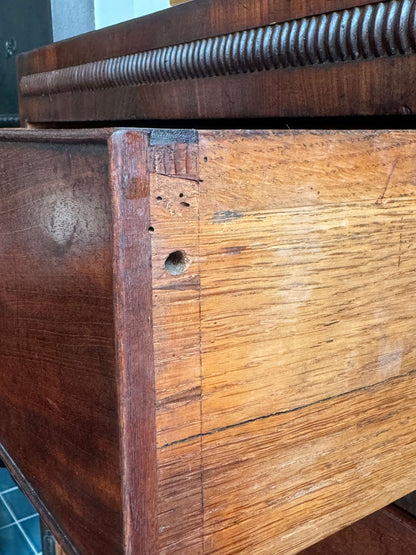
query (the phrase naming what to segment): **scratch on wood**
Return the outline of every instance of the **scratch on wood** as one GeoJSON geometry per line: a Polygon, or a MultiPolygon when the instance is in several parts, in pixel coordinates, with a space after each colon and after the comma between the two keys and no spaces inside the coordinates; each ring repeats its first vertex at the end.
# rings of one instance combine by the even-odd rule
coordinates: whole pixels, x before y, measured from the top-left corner
{"type": "Polygon", "coordinates": [[[243,213],[239,211],[229,210],[224,211],[216,212],[213,217],[213,221],[215,222],[222,223],[233,220],[238,219],[243,217],[243,213]]]}
{"type": "Polygon", "coordinates": [[[402,233],[400,233],[399,240],[399,248],[398,263],[398,267],[400,267],[401,261],[402,243],[402,233]]]}
{"type": "Polygon", "coordinates": [[[187,176],[176,174],[171,174],[159,172],[158,173],[157,171],[158,175],[165,177],[177,179],[181,179],[191,181],[198,183],[199,183],[199,180],[200,179],[187,176]]]}
{"type": "Polygon", "coordinates": [[[199,437],[207,437],[224,431],[241,427],[254,422],[264,420],[285,414],[298,412],[313,406],[318,406],[324,403],[344,398],[347,396],[360,392],[366,392],[374,391],[381,386],[388,384],[394,383],[407,377],[416,375],[416,370],[413,370],[404,375],[395,376],[361,387],[356,388],[348,391],[309,403],[286,410],[278,411],[224,426],[215,428],[189,437],[167,443],[158,448],[159,450],[179,444],[194,440],[199,437]]]}
{"type": "Polygon", "coordinates": [[[377,198],[376,204],[382,204],[384,199],[391,180],[393,174],[395,170],[399,160],[399,158],[397,158],[393,165],[387,178],[386,184],[384,189],[382,193],[378,199],[377,198]]]}

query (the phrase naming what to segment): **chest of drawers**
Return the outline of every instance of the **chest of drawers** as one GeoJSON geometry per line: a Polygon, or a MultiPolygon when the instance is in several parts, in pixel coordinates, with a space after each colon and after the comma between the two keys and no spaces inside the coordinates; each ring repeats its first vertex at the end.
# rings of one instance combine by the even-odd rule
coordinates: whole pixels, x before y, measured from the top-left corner
{"type": "MultiPolygon", "coordinates": [[[[199,0],[168,11],[19,56],[20,115],[26,129],[0,132],[0,453],[68,554],[239,553],[296,553],[415,489],[416,451],[415,312],[415,131],[396,130],[329,130],[340,121],[324,120],[326,130],[300,130],[301,123],[275,118],[322,116],[397,116],[387,126],[405,127],[414,111],[415,3],[409,0],[370,3],[360,0],[321,1],[199,0]]],[[[380,127],[380,120],[366,119],[361,127],[380,127]]],[[[323,120],[302,120],[306,127],[319,127],[323,120]]]]}
{"type": "Polygon", "coordinates": [[[2,132],[0,145],[1,197],[0,306],[0,431],[3,456],[68,553],[293,553],[413,490],[416,463],[414,259],[416,221],[414,170],[416,147],[413,132],[354,131],[206,131],[129,129],[97,130],[29,130],[2,132]]]}

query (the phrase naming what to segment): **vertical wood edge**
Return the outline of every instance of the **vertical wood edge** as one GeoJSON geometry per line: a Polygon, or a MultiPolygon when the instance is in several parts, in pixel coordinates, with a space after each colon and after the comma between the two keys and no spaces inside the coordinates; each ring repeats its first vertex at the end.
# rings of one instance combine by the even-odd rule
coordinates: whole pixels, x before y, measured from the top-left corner
{"type": "Polygon", "coordinates": [[[201,311],[199,232],[199,132],[191,129],[154,129],[150,136],[151,157],[149,166],[150,170],[153,280],[153,294],[156,390],[157,400],[157,425],[159,488],[158,520],[159,524],[159,548],[161,553],[203,553],[203,513],[202,406],[201,311]],[[183,273],[171,274],[166,268],[166,258],[171,252],[185,252],[189,265],[183,273]]]}
{"type": "Polygon", "coordinates": [[[113,228],[113,275],[116,370],[119,392],[120,449],[121,453],[124,549],[126,554],[151,554],[157,552],[157,472],[154,363],[153,343],[151,242],[148,230],[150,218],[148,158],[148,137],[145,132],[121,130],[114,133],[109,139],[110,183],[112,198],[113,228]]]}

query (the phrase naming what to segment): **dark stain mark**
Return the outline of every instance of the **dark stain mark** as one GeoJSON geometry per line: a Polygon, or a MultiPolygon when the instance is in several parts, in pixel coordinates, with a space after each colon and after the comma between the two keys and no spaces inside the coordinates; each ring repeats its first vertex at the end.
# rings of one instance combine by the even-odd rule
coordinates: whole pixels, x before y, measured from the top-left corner
{"type": "Polygon", "coordinates": [[[223,211],[217,212],[214,214],[213,221],[216,222],[221,223],[241,218],[243,217],[243,213],[239,211],[238,211],[226,210],[228,211],[223,211]]]}
{"type": "Polygon", "coordinates": [[[198,132],[192,129],[182,129],[178,130],[172,129],[155,129],[151,131],[150,138],[150,146],[163,145],[171,145],[172,143],[187,144],[197,144],[199,139],[198,132]]]}
{"type": "Polygon", "coordinates": [[[175,280],[174,282],[154,288],[154,290],[163,290],[161,291],[170,290],[174,290],[178,291],[183,290],[183,291],[190,290],[199,290],[200,286],[200,279],[198,275],[189,279],[175,280]]]}
{"type": "Polygon", "coordinates": [[[70,235],[63,244],[54,243],[54,252],[55,252],[57,256],[63,256],[66,254],[70,251],[74,241],[76,234],[76,225],[74,225],[73,229],[70,235]]]}
{"type": "Polygon", "coordinates": [[[201,396],[202,392],[202,388],[200,387],[195,387],[190,389],[183,392],[176,393],[160,400],[157,402],[157,406],[162,407],[170,405],[186,405],[193,402],[201,396]]]}
{"type": "Polygon", "coordinates": [[[395,170],[399,160],[399,158],[397,158],[392,167],[387,179],[385,187],[382,193],[378,199],[377,198],[376,204],[382,204],[384,199],[391,180],[393,174],[395,170]]]}
{"type": "Polygon", "coordinates": [[[225,249],[225,253],[229,255],[238,255],[242,253],[248,247],[244,246],[235,246],[233,247],[226,247],[225,249]]]}

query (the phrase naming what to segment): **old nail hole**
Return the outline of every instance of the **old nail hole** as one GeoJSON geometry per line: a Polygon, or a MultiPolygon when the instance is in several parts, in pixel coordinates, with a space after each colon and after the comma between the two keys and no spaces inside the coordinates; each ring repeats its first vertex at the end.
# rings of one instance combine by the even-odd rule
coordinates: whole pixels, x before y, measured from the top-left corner
{"type": "Polygon", "coordinates": [[[208,161],[208,157],[206,156],[204,156],[204,162],[207,162],[208,161]]]}
{"type": "Polygon", "coordinates": [[[180,198],[183,198],[184,196],[183,192],[182,194],[181,192],[179,195],[180,198]]]}
{"type": "Polygon", "coordinates": [[[164,200],[163,199],[162,196],[157,196],[157,200],[160,201],[164,200]]]}
{"type": "Polygon", "coordinates": [[[148,231],[151,233],[155,232],[154,231],[154,227],[153,226],[149,226],[148,231]]]}
{"type": "Polygon", "coordinates": [[[186,207],[190,207],[190,204],[188,202],[184,201],[180,203],[182,207],[183,206],[186,207]]]}
{"type": "Polygon", "coordinates": [[[173,252],[166,258],[164,266],[166,271],[171,275],[179,275],[185,272],[187,268],[188,268],[190,264],[190,260],[186,256],[184,252],[179,250],[173,252]]]}

